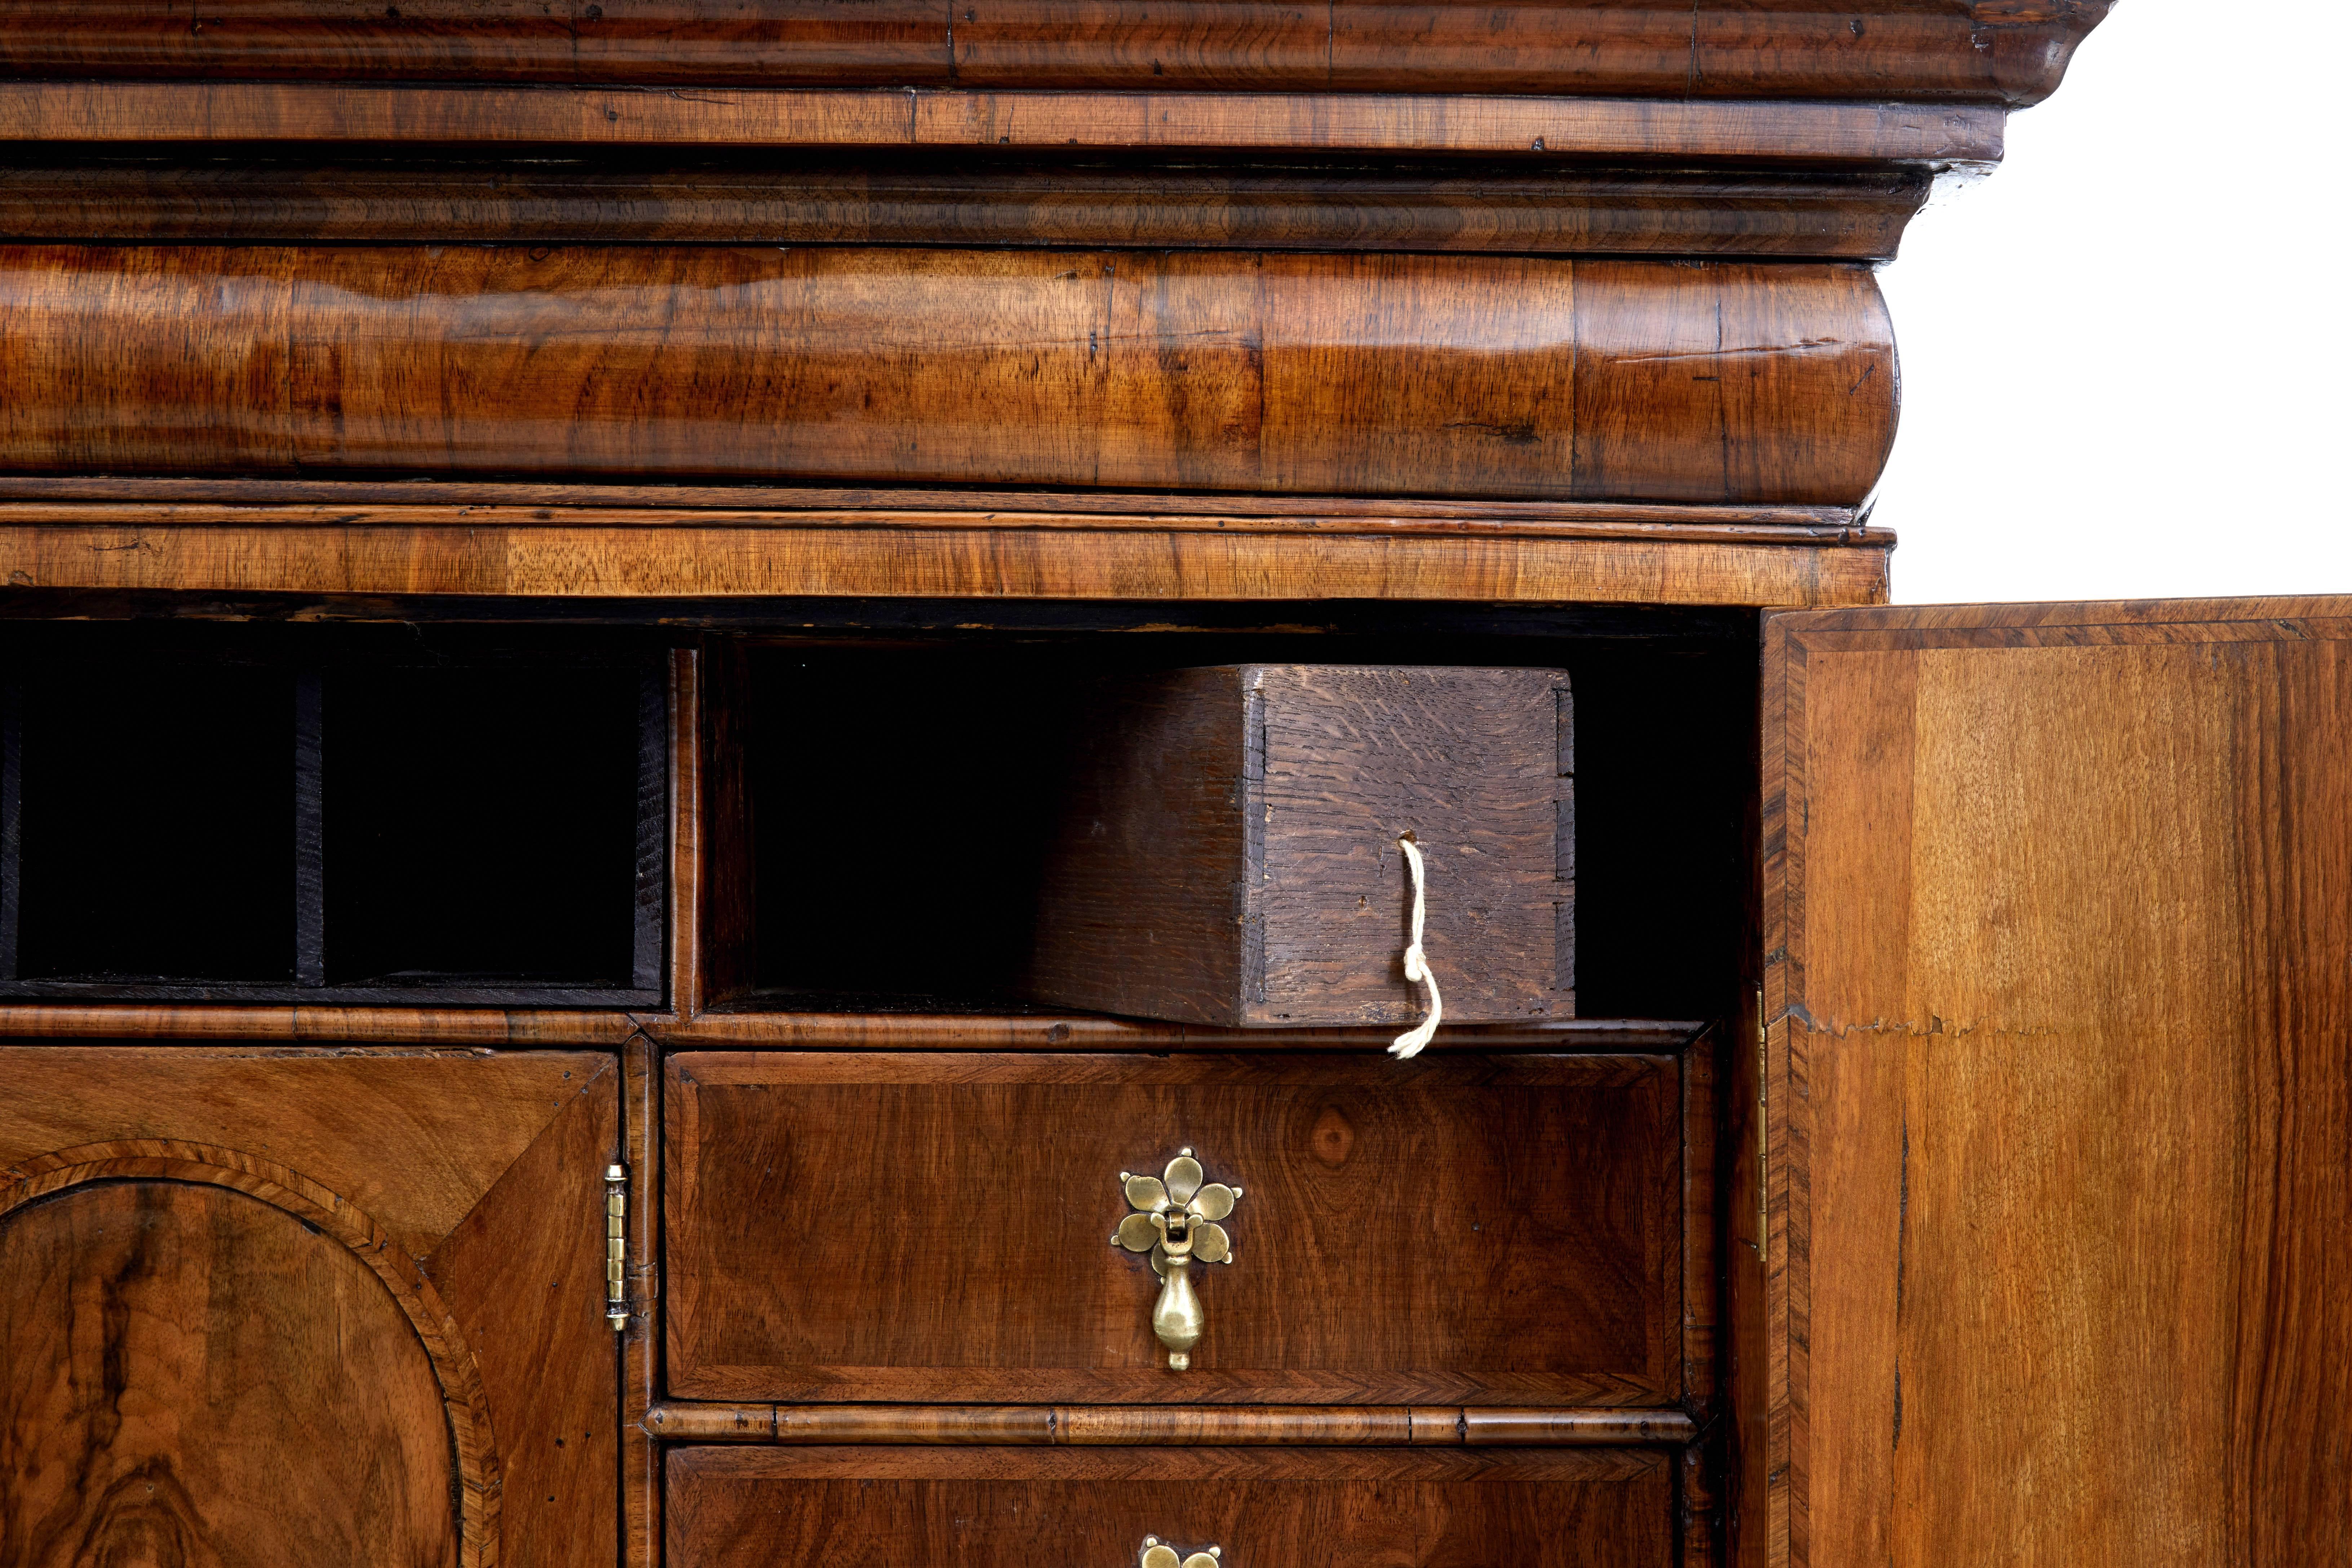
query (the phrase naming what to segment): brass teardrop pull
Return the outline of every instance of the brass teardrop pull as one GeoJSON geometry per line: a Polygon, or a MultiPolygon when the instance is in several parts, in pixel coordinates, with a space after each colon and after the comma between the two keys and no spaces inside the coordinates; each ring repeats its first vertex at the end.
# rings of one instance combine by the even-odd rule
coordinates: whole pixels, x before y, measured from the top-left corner
{"type": "MultiPolygon", "coordinates": [[[[1188,1147],[1157,1177],[1119,1173],[1122,1193],[1132,1210],[1111,1237],[1113,1244],[1133,1252],[1147,1253],[1163,1285],[1151,1314],[1152,1331],[1168,1351],[1171,1370],[1187,1370],[1191,1351],[1204,1332],[1205,1316],[1191,1275],[1192,1263],[1232,1263],[1231,1238],[1219,1222],[1230,1215],[1242,1194],[1241,1187],[1204,1182],[1204,1170],[1188,1147]]],[[[1144,1568],[1178,1568],[1172,1554],[1165,1564],[1149,1559],[1144,1568]]],[[[1202,1568],[1200,1563],[1188,1561],[1181,1568],[1202,1568]]]]}
{"type": "Polygon", "coordinates": [[[1146,1536],[1139,1557],[1139,1568],[1221,1568],[1222,1547],[1214,1545],[1181,1558],[1176,1549],[1163,1542],[1157,1536],[1146,1536]]]}

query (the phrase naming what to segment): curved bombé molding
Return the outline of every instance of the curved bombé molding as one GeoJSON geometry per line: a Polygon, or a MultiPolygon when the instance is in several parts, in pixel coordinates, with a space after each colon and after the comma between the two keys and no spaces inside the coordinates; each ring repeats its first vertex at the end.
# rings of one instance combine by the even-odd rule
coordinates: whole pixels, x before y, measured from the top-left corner
{"type": "Polygon", "coordinates": [[[640,247],[0,247],[0,473],[845,481],[1265,494],[1853,507],[1871,492],[1892,442],[1896,396],[1892,334],[1874,276],[1863,266],[1453,256],[640,247]]]}

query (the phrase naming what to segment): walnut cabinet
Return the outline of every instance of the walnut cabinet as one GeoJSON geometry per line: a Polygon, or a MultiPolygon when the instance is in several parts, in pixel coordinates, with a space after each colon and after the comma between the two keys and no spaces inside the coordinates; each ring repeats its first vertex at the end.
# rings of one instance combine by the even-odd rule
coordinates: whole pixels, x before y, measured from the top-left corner
{"type": "MultiPolygon", "coordinates": [[[[255,628],[13,627],[8,849],[18,962],[8,1006],[5,1248],[10,1561],[64,1562],[86,1542],[361,1560],[691,1563],[1136,1551],[1142,1537],[1288,1561],[1333,1541],[1376,1557],[1636,1563],[1738,1560],[1765,1545],[1815,1562],[2003,1557],[2027,1531],[2118,1563],[2192,1540],[2282,1562],[2340,1528],[2331,1343],[2343,1079],[2330,1023],[2344,976],[2341,713],[2352,698],[2346,605],[2311,602],[1726,613],[1697,624],[1584,610],[1459,637],[1483,660],[1513,642],[1579,676],[1580,1017],[1446,1026],[1418,1060],[1389,1058],[1390,1028],[1219,1027],[1054,1010],[1017,997],[1021,864],[1056,827],[1017,820],[1029,732],[990,751],[986,710],[909,708],[902,665],[979,658],[993,685],[1111,634],[1030,626],[1004,663],[980,630],[798,633],[656,634],[657,651],[562,665],[617,715],[542,808],[607,776],[612,843],[636,844],[638,658],[657,671],[657,999],[624,1011],[526,975],[406,976],[351,1000],[297,978],[313,945],[335,973],[338,925],[300,937],[298,830],[380,794],[278,789],[283,904],[205,892],[198,955],[271,941],[280,974],[95,973],[110,939],[153,970],[153,926],[76,910],[35,874],[65,821],[42,741],[120,757],[152,791],[190,743],[159,721],[110,740],[107,710],[50,710],[43,682],[107,668],[268,676],[281,772],[301,754],[302,661],[235,654],[255,628]],[[1119,1182],[1183,1150],[1243,1194],[1224,1220],[1233,1259],[1199,1281],[1207,1328],[1181,1373],[1151,1331],[1157,1277],[1110,1235],[1133,1210],[1119,1182]],[[32,963],[68,918],[90,958],[69,982],[32,963]],[[803,688],[870,658],[858,699],[825,710],[803,688]],[[972,786],[947,787],[911,764],[951,742],[972,786]],[[997,837],[955,867],[973,812],[997,837]],[[2034,1474],[2064,1455],[2063,1497],[2034,1474]]],[[[618,852],[585,879],[575,929],[625,962],[641,863],[618,852]]],[[[1423,610],[1349,616],[1349,638],[1406,636],[1423,610]]],[[[478,811],[508,784],[496,757],[470,762],[478,811]]]]}
{"type": "Polygon", "coordinates": [[[1895,607],[1871,501],[1899,413],[1894,339],[1873,274],[1935,184],[1996,163],[2005,114],[2048,94],[2104,3],[1622,5],[743,6],[92,7],[26,0],[0,21],[0,1568],[105,1563],[1192,1568],[2302,1564],[2346,1558],[2352,1118],[2352,600],[1895,607]]]}

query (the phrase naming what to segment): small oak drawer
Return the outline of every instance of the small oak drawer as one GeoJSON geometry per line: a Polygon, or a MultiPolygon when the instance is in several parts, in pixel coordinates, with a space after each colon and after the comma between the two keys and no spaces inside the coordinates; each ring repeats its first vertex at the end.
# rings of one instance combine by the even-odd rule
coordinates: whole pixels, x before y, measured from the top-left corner
{"type": "Polygon", "coordinates": [[[1681,1059],[1668,1055],[1449,1052],[1403,1064],[1377,1054],[1278,1052],[1177,1055],[709,1053],[669,1058],[666,1176],[667,1382],[673,1395],[741,1401],[1474,1403],[1623,1406],[1669,1404],[1680,1395],[1681,1059]]]}
{"type": "Polygon", "coordinates": [[[1425,950],[1448,1016],[1461,1023],[1572,1017],[1574,1013],[1573,730],[1569,676],[1561,669],[1262,664],[1185,669],[1100,683],[1076,728],[1056,837],[1045,859],[1029,992],[1040,1000],[1078,1008],[1221,1026],[1335,1026],[1420,1023],[1432,1004],[1405,952],[1425,950]]]}
{"type": "Polygon", "coordinates": [[[1643,1449],[1298,1451],[1276,1449],[897,1449],[882,1447],[739,1448],[684,1447],[667,1457],[667,1561],[677,1568],[856,1565],[860,1568],[1024,1568],[1045,1563],[1080,1568],[1141,1568],[1149,1541],[1166,1544],[1182,1561],[1215,1546],[1217,1568],[1417,1568],[1508,1563],[1517,1568],[1657,1568],[1673,1561],[1671,1455],[1643,1449]]]}

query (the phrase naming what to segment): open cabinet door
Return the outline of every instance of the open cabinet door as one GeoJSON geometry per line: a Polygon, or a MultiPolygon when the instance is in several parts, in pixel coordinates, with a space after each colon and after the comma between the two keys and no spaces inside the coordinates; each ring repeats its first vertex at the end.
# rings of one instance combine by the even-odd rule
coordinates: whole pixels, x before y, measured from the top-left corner
{"type": "Polygon", "coordinates": [[[1744,1221],[1738,1267],[1759,1415],[1742,1434],[1739,1562],[1836,1568],[1971,1568],[1974,1564],[2305,1565],[2352,1561],[2352,599],[1872,609],[1772,616],[1764,630],[1762,763],[1764,1247],[1744,1221]]]}

